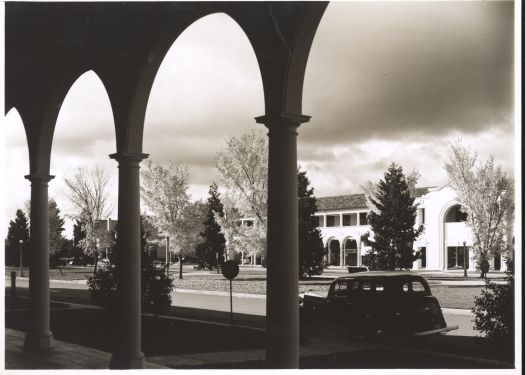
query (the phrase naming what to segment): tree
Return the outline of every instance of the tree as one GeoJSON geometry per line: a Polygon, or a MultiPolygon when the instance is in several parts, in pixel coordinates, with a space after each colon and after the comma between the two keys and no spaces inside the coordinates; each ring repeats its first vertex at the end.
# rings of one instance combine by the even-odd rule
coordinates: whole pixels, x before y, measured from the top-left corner
{"type": "Polygon", "coordinates": [[[245,218],[254,218],[253,226],[248,229],[251,233],[251,243],[248,248],[258,254],[266,254],[267,214],[268,146],[267,139],[261,131],[251,131],[238,138],[233,136],[226,141],[226,148],[218,153],[216,167],[221,175],[221,180],[227,190],[226,196],[231,202],[235,202],[234,208],[245,218]]]}
{"type": "Polygon", "coordinates": [[[144,203],[153,216],[149,217],[156,227],[166,236],[170,237],[172,243],[180,248],[183,239],[183,235],[187,211],[186,210],[189,203],[188,183],[189,177],[186,169],[176,162],[169,162],[168,166],[164,167],[150,160],[146,160],[145,167],[141,172],[142,179],[141,194],[144,203]]]}
{"type": "Polygon", "coordinates": [[[62,252],[62,247],[64,240],[62,233],[65,229],[64,228],[65,220],[60,217],[60,211],[55,200],[50,198],[48,205],[49,219],[49,259],[51,268],[55,268],[58,264],[60,256],[62,252]]]}
{"type": "MultiPolygon", "coordinates": [[[[153,262],[154,258],[148,250],[148,246],[147,241],[150,233],[144,229],[144,219],[141,215],[141,292],[142,311],[156,313],[156,314],[168,311],[171,305],[171,292],[173,288],[173,282],[165,273],[163,269],[156,268],[153,262]]],[[[115,309],[118,302],[118,287],[119,269],[115,265],[120,257],[125,255],[125,251],[120,251],[117,241],[113,240],[109,258],[109,264],[104,268],[98,270],[92,275],[88,277],[88,283],[90,295],[94,304],[111,309],[115,309]]]]}
{"type": "Polygon", "coordinates": [[[27,265],[29,256],[28,251],[23,251],[28,249],[29,239],[29,227],[27,218],[24,212],[20,208],[16,212],[16,216],[15,221],[11,220],[9,226],[5,245],[5,264],[12,266],[19,265],[20,261],[20,240],[22,240],[22,248],[23,264],[27,265]]]}
{"type": "Polygon", "coordinates": [[[316,199],[314,195],[314,189],[310,186],[310,182],[306,175],[306,172],[298,170],[298,210],[299,218],[298,222],[299,226],[298,232],[299,236],[299,276],[302,277],[322,274],[323,268],[323,263],[324,249],[320,232],[318,228],[318,218],[314,215],[317,210],[316,199]]]}
{"type": "Polygon", "coordinates": [[[513,221],[514,203],[513,181],[503,172],[501,165],[495,165],[492,155],[485,163],[477,163],[477,155],[457,141],[455,144],[451,144],[449,159],[445,164],[445,168],[451,180],[451,186],[455,190],[457,199],[461,206],[461,210],[467,214],[467,225],[471,228],[473,235],[473,253],[477,262],[478,268],[492,256],[506,252],[510,254],[512,238],[510,234],[513,221]]]}
{"type": "Polygon", "coordinates": [[[502,284],[497,284],[486,279],[485,289],[481,291],[481,295],[474,299],[474,307],[471,309],[475,317],[474,322],[476,330],[486,334],[489,339],[494,341],[500,349],[507,350],[513,346],[514,342],[514,298],[515,284],[513,272],[513,261],[507,258],[506,282],[502,284]]]}
{"type": "Polygon", "coordinates": [[[208,210],[208,204],[199,200],[188,204],[184,215],[185,219],[181,233],[180,248],[183,252],[184,258],[194,258],[196,255],[198,245],[202,242],[201,232],[203,232],[205,228],[204,224],[208,210]]]}
{"type": "Polygon", "coordinates": [[[373,240],[369,232],[363,235],[362,239],[365,245],[371,248],[367,254],[372,268],[382,270],[411,269],[414,261],[418,257],[414,254],[413,243],[423,231],[423,225],[416,229],[414,228],[417,208],[414,204],[414,197],[411,196],[407,178],[404,174],[402,168],[393,162],[384,175],[384,180],[380,180],[370,201],[374,208],[368,215],[368,220],[373,232],[373,240]]]}
{"type": "Polygon", "coordinates": [[[73,228],[73,245],[68,254],[68,257],[72,257],[74,264],[79,264],[84,265],[88,264],[84,258],[84,253],[81,245],[81,241],[86,237],[86,232],[81,228],[85,227],[79,219],[76,219],[73,228]]]}
{"type": "Polygon", "coordinates": [[[82,229],[85,233],[85,237],[80,240],[79,243],[85,255],[94,257],[94,273],[97,269],[98,259],[97,230],[97,225],[101,220],[105,220],[110,216],[111,210],[108,189],[109,178],[105,171],[98,167],[89,170],[84,168],[78,168],[72,177],[66,176],[64,180],[68,191],[67,195],[77,210],[75,217],[79,220],[82,225],[82,229]]]}
{"type": "Polygon", "coordinates": [[[207,202],[208,210],[204,223],[204,230],[200,233],[201,241],[197,246],[196,250],[196,254],[199,260],[199,265],[209,268],[218,267],[217,261],[219,258],[224,259],[225,247],[226,240],[224,235],[221,231],[221,227],[216,220],[216,216],[224,217],[223,203],[220,200],[220,195],[217,184],[214,182],[210,185],[209,192],[209,196],[207,202]]]}

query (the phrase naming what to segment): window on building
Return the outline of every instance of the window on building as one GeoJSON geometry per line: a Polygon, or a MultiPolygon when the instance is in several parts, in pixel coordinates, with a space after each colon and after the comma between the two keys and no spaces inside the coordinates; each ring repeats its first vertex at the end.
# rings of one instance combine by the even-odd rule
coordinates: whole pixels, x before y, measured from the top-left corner
{"type": "Polygon", "coordinates": [[[425,224],[425,208],[420,208],[419,211],[419,223],[421,224],[425,224]]]}
{"type": "Polygon", "coordinates": [[[369,213],[365,212],[361,212],[360,214],[359,212],[359,225],[368,225],[367,214],[369,213]]]}
{"type": "Polygon", "coordinates": [[[447,266],[449,269],[458,268],[463,268],[465,263],[464,264],[465,259],[464,258],[465,252],[467,253],[466,266],[468,269],[469,265],[468,253],[469,249],[468,247],[458,246],[460,247],[447,247],[447,266]]]}
{"type": "Polygon", "coordinates": [[[421,247],[419,248],[421,263],[421,268],[426,268],[426,247],[421,247]]]}
{"type": "Polygon", "coordinates": [[[253,222],[252,220],[248,220],[245,222],[247,227],[249,227],[253,226],[253,222]]]}
{"type": "Polygon", "coordinates": [[[322,216],[318,216],[318,220],[319,222],[318,227],[324,227],[324,217],[322,216]]]}
{"type": "Polygon", "coordinates": [[[356,226],[357,224],[357,214],[353,213],[354,214],[343,214],[343,226],[356,226]]]}
{"type": "Polygon", "coordinates": [[[334,227],[335,225],[335,217],[333,216],[328,216],[326,217],[327,219],[327,225],[325,226],[330,227],[334,227]]]}
{"type": "Polygon", "coordinates": [[[461,211],[461,207],[460,205],[456,205],[452,207],[451,207],[447,213],[445,220],[445,222],[462,222],[467,221],[467,213],[461,211]]]}

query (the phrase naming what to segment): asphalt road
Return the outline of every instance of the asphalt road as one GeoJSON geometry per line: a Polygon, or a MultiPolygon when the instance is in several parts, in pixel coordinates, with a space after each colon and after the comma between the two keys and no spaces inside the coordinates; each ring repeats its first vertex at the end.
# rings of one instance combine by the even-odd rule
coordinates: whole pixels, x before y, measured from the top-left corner
{"type": "MultiPolygon", "coordinates": [[[[199,293],[188,293],[172,292],[172,306],[186,309],[197,310],[215,311],[226,313],[230,313],[230,298],[226,295],[215,295],[199,293]]],[[[447,336],[459,336],[474,337],[481,334],[473,329],[473,316],[468,311],[462,310],[454,311],[449,309],[445,309],[443,314],[447,325],[458,325],[459,329],[447,333],[447,336]]],[[[59,294],[69,298],[78,303],[90,303],[89,298],[86,293],[75,293],[74,291],[88,290],[85,284],[56,281],[50,281],[51,299],[59,294]]],[[[246,315],[265,316],[266,312],[266,298],[257,298],[237,297],[233,296],[233,311],[235,315],[240,314],[246,315]]],[[[17,279],[17,287],[28,288],[28,279],[17,279]]],[[[6,286],[10,286],[10,280],[6,277],[6,286]]]]}

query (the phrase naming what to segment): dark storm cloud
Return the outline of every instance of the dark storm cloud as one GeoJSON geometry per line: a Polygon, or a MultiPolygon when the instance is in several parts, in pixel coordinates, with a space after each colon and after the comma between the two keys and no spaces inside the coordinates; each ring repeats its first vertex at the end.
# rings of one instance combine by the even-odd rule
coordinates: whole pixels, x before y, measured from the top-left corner
{"type": "Polygon", "coordinates": [[[513,4],[509,2],[361,3],[336,3],[329,6],[324,18],[334,22],[320,25],[311,52],[305,85],[305,113],[312,115],[312,123],[301,128],[303,139],[321,146],[344,140],[352,143],[374,138],[393,139],[406,134],[433,137],[456,131],[474,133],[512,122],[513,104],[513,4]]]}

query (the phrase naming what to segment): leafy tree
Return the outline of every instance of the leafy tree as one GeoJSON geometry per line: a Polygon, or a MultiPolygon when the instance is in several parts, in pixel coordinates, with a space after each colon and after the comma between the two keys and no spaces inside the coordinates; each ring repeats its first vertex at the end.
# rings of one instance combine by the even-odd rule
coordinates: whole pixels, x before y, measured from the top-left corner
{"type": "Polygon", "coordinates": [[[464,147],[459,141],[451,145],[451,152],[448,160],[445,164],[445,168],[451,180],[451,185],[456,193],[457,199],[461,206],[461,210],[467,214],[467,224],[472,230],[474,242],[473,247],[474,257],[477,261],[478,268],[492,256],[507,252],[507,256],[511,256],[512,246],[512,231],[514,207],[514,197],[513,182],[502,170],[501,165],[495,165],[492,155],[485,163],[477,163],[477,154],[464,147]]]}
{"type": "Polygon", "coordinates": [[[96,166],[94,169],[88,170],[84,168],[78,168],[72,177],[66,176],[64,181],[68,190],[68,197],[77,209],[76,217],[80,222],[85,235],[78,243],[81,247],[85,255],[94,257],[94,272],[97,272],[98,256],[97,233],[97,226],[99,222],[108,218],[111,212],[108,189],[109,177],[104,170],[96,166]]]}
{"type": "Polygon", "coordinates": [[[223,260],[224,256],[226,240],[216,219],[216,215],[224,217],[223,203],[220,200],[220,195],[217,184],[214,182],[210,185],[209,192],[209,196],[207,201],[208,205],[208,211],[204,223],[204,229],[200,234],[202,242],[197,245],[196,252],[200,265],[208,268],[217,267],[217,259],[223,260]]]}
{"type": "Polygon", "coordinates": [[[141,171],[142,180],[141,193],[144,204],[148,208],[152,215],[150,218],[153,224],[165,235],[169,236],[172,244],[180,247],[183,241],[187,208],[189,204],[188,182],[189,176],[186,169],[177,163],[171,161],[166,168],[150,160],[146,160],[145,166],[141,171]]]}
{"type": "Polygon", "coordinates": [[[324,249],[320,232],[318,228],[318,219],[314,215],[317,210],[316,199],[314,195],[314,189],[310,186],[310,182],[305,171],[298,170],[298,210],[299,218],[298,222],[299,226],[299,276],[302,277],[322,274],[323,268],[323,263],[324,249]]]}
{"type": "Polygon", "coordinates": [[[371,248],[368,253],[372,268],[381,270],[412,269],[413,261],[417,259],[413,249],[413,243],[423,231],[423,225],[414,230],[417,208],[414,204],[414,199],[411,195],[407,179],[403,172],[402,168],[393,162],[384,175],[384,180],[380,180],[374,193],[370,200],[375,209],[368,214],[368,220],[373,232],[373,240],[369,232],[363,235],[362,239],[365,245],[371,248]]]}
{"type": "Polygon", "coordinates": [[[261,131],[250,131],[239,138],[235,137],[229,138],[225,149],[218,153],[216,167],[221,175],[221,180],[227,190],[225,198],[239,211],[242,217],[255,219],[253,225],[245,231],[251,232],[249,236],[241,236],[247,241],[245,249],[249,249],[258,254],[266,254],[267,215],[268,145],[267,139],[261,131]]]}
{"type": "Polygon", "coordinates": [[[514,339],[514,297],[515,285],[513,271],[513,260],[507,259],[506,282],[503,284],[498,284],[491,282],[487,279],[485,289],[481,291],[481,295],[475,298],[472,310],[475,316],[474,323],[474,328],[480,332],[485,333],[489,339],[494,341],[505,350],[513,347],[514,339]]]}
{"type": "MultiPolygon", "coordinates": [[[[171,305],[171,292],[173,288],[173,282],[165,273],[163,269],[156,268],[153,262],[154,258],[148,250],[147,241],[150,233],[144,230],[144,220],[141,216],[141,291],[142,310],[146,312],[161,313],[168,311],[171,305]]],[[[119,270],[117,266],[120,257],[125,255],[125,251],[120,251],[115,240],[112,243],[109,259],[109,263],[106,268],[99,269],[92,275],[88,277],[88,283],[90,295],[94,304],[111,309],[115,309],[118,299],[117,281],[119,277],[119,270]]]]}
{"type": "Polygon", "coordinates": [[[62,233],[65,229],[64,228],[65,220],[60,217],[60,211],[55,200],[50,198],[48,205],[49,209],[49,255],[50,267],[55,269],[58,264],[59,260],[62,253],[62,247],[64,240],[62,233]]]}
{"type": "Polygon", "coordinates": [[[183,228],[181,232],[180,245],[180,249],[182,250],[184,258],[192,258],[196,256],[197,246],[202,242],[201,232],[203,232],[205,228],[204,223],[207,215],[208,209],[207,203],[201,201],[197,201],[188,204],[185,211],[184,217],[186,218],[183,224],[183,228]]]}
{"type": "Polygon", "coordinates": [[[19,265],[20,261],[19,248],[19,240],[23,241],[22,247],[23,265],[28,265],[29,255],[28,250],[27,252],[29,241],[29,227],[27,218],[24,212],[20,208],[16,212],[16,216],[15,221],[11,220],[9,226],[7,236],[5,243],[5,264],[10,266],[19,265]]]}

